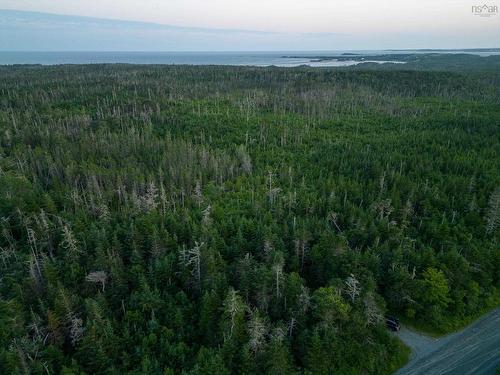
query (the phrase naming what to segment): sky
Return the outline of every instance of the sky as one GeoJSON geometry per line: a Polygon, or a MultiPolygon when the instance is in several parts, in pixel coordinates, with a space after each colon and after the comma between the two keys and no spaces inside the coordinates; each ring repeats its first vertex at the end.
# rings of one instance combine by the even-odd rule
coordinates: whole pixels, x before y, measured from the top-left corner
{"type": "Polygon", "coordinates": [[[174,51],[309,50],[346,50],[400,48],[461,48],[500,47],[500,14],[493,12],[489,17],[473,14],[472,5],[486,5],[500,7],[500,0],[480,2],[473,0],[352,0],[346,1],[324,0],[34,0],[0,0],[0,50],[115,50],[174,51]]]}

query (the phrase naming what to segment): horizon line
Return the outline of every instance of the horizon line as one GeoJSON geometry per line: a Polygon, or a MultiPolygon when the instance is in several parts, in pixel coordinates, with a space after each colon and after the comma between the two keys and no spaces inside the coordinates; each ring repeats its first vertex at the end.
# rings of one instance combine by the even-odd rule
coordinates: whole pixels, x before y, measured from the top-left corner
{"type": "Polygon", "coordinates": [[[360,49],[314,49],[308,50],[304,49],[298,50],[292,50],[288,49],[284,50],[273,49],[265,50],[89,50],[8,50],[0,50],[0,53],[68,53],[274,53],[272,52],[279,53],[292,52],[297,53],[324,52],[358,52],[381,51],[395,52],[428,51],[469,51],[486,52],[494,50],[500,51],[500,46],[498,47],[478,47],[456,48],[392,48],[368,49],[364,48],[360,49]]]}

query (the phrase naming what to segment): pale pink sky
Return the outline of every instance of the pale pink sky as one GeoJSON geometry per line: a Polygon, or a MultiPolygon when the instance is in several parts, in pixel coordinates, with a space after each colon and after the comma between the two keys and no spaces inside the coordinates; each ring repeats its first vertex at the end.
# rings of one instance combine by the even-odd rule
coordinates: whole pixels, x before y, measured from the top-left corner
{"type": "Polygon", "coordinates": [[[324,0],[0,0],[0,9],[11,9],[93,17],[150,22],[191,27],[241,29],[285,33],[335,33],[339,35],[347,35],[353,40],[364,38],[381,41],[380,47],[400,47],[406,45],[412,48],[439,47],[500,47],[500,14],[496,13],[487,18],[472,14],[472,6],[482,4],[495,5],[500,9],[500,0],[352,0],[346,1],[324,0]],[[384,40],[391,41],[384,44],[384,40]]]}
{"type": "MultiPolygon", "coordinates": [[[[346,1],[324,0],[0,0],[0,8],[36,11],[64,14],[154,22],[187,26],[225,28],[241,28],[255,30],[290,32],[347,32],[351,33],[380,32],[406,32],[425,31],[462,34],[465,30],[472,33],[481,32],[497,32],[500,38],[500,15],[485,18],[472,15],[471,8],[478,1],[464,0],[353,0],[346,1]]],[[[499,0],[484,3],[498,6],[499,0]]],[[[477,4],[485,2],[481,0],[477,4]]]]}

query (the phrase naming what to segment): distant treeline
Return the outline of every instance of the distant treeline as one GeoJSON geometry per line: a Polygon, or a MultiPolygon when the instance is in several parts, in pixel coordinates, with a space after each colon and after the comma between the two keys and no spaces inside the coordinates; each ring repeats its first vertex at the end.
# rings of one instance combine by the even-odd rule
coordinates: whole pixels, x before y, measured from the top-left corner
{"type": "MultiPolygon", "coordinates": [[[[347,67],[341,69],[397,70],[446,71],[469,72],[473,71],[478,72],[491,72],[497,74],[500,72],[500,55],[482,56],[475,54],[461,52],[453,53],[439,53],[437,49],[436,52],[428,53],[394,53],[373,55],[356,53],[344,53],[338,56],[313,55],[309,56],[283,56],[289,58],[309,58],[316,62],[336,60],[337,61],[357,61],[362,63],[347,67]]],[[[499,52],[494,49],[482,51],[477,49],[477,52],[499,52]]]]}

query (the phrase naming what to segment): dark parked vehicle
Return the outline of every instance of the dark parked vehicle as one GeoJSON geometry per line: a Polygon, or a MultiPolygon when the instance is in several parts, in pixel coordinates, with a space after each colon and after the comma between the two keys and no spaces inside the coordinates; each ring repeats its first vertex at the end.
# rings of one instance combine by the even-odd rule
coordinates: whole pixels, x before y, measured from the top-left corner
{"type": "Polygon", "coordinates": [[[385,316],[387,328],[391,330],[396,332],[400,330],[401,326],[399,321],[396,317],[389,315],[387,315],[385,316]]]}

